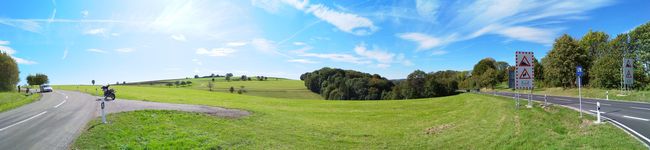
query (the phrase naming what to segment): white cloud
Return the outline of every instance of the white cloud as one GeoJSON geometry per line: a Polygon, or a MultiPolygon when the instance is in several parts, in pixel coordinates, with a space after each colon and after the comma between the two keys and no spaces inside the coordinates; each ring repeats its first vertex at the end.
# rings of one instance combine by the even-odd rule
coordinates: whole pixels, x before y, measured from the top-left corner
{"type": "Polygon", "coordinates": [[[395,56],[395,54],[379,50],[375,47],[375,50],[368,50],[363,43],[356,46],[355,46],[354,50],[356,53],[356,54],[369,59],[372,59],[380,63],[385,64],[392,63],[395,56]]]}
{"type": "Polygon", "coordinates": [[[68,48],[67,48],[63,51],[63,55],[61,59],[63,60],[67,58],[68,52],[68,48]]]}
{"type": "MultiPolygon", "coordinates": [[[[4,24],[5,25],[14,27],[22,29],[30,32],[39,33],[41,32],[42,28],[39,23],[39,21],[24,19],[0,19],[0,24],[4,24]]],[[[49,19],[44,19],[40,21],[49,22],[53,21],[49,19]]]]}
{"type": "Polygon", "coordinates": [[[437,17],[438,10],[440,6],[439,2],[436,0],[416,0],[416,9],[418,14],[422,17],[424,17],[428,19],[435,19],[435,17],[437,17]]]}
{"type": "Polygon", "coordinates": [[[355,14],[340,12],[333,10],[323,5],[317,4],[319,5],[310,5],[306,12],[311,13],[318,18],[327,22],[335,26],[342,31],[350,33],[357,35],[366,35],[370,34],[374,32],[378,29],[369,18],[362,17],[355,14]]]}
{"type": "Polygon", "coordinates": [[[12,56],[15,61],[19,64],[25,64],[27,65],[38,64],[37,62],[24,59],[13,56],[12,56]]]}
{"type": "Polygon", "coordinates": [[[184,35],[180,34],[173,34],[175,35],[171,35],[171,38],[178,41],[187,41],[186,37],[184,35]]]}
{"type": "Polygon", "coordinates": [[[533,42],[536,43],[549,44],[549,45],[554,42],[553,41],[556,32],[554,31],[555,30],[534,28],[522,26],[514,26],[516,27],[511,27],[505,28],[501,30],[496,31],[496,33],[507,37],[523,41],[533,42]]]}
{"type": "Polygon", "coordinates": [[[83,32],[83,34],[90,35],[105,35],[107,32],[105,28],[97,28],[93,29],[90,29],[83,32]]]}
{"type": "Polygon", "coordinates": [[[129,53],[135,51],[135,49],[131,48],[119,48],[117,49],[114,50],[121,53],[129,53]]]}
{"type": "Polygon", "coordinates": [[[418,33],[413,32],[409,33],[406,33],[398,34],[399,37],[403,39],[412,41],[418,43],[418,50],[424,50],[433,48],[439,46],[443,44],[443,42],[440,38],[432,37],[428,35],[422,33],[418,33]]]}
{"type": "Polygon", "coordinates": [[[87,18],[89,15],[89,11],[88,10],[84,10],[80,12],[83,18],[87,18]]]}
{"type": "Polygon", "coordinates": [[[274,52],[276,49],[276,47],[273,41],[265,39],[257,38],[252,40],[251,43],[256,49],[265,52],[274,52]]]}
{"type": "Polygon", "coordinates": [[[11,43],[8,41],[4,41],[0,40],[0,52],[2,52],[6,53],[12,57],[18,64],[24,64],[28,65],[33,64],[37,64],[37,62],[24,59],[14,56],[12,55],[18,52],[12,48],[8,46],[11,43]]]}
{"type": "Polygon", "coordinates": [[[433,55],[444,55],[448,53],[448,51],[440,50],[436,50],[431,53],[433,55]]]}
{"type": "Polygon", "coordinates": [[[243,42],[230,42],[226,43],[227,46],[232,47],[238,47],[245,46],[249,43],[243,42]]]}
{"type": "Polygon", "coordinates": [[[105,51],[100,49],[96,49],[92,48],[91,49],[87,49],[86,51],[98,53],[108,53],[105,51]]]}
{"type": "Polygon", "coordinates": [[[300,46],[304,46],[307,44],[303,42],[293,42],[293,45],[300,46]]]}
{"type": "Polygon", "coordinates": [[[319,62],[312,61],[307,59],[291,59],[287,61],[290,62],[301,63],[306,64],[314,64],[319,62]]]}
{"type": "Polygon", "coordinates": [[[362,58],[355,56],[347,54],[339,54],[331,53],[327,54],[313,53],[304,53],[299,56],[312,57],[320,58],[327,59],[328,59],[339,62],[345,62],[357,64],[367,64],[371,63],[371,62],[367,60],[363,60],[362,58]]]}
{"type": "Polygon", "coordinates": [[[227,56],[237,51],[231,48],[214,48],[211,50],[209,50],[205,48],[199,48],[196,50],[196,54],[203,55],[211,56],[216,57],[223,56],[227,56]]]}

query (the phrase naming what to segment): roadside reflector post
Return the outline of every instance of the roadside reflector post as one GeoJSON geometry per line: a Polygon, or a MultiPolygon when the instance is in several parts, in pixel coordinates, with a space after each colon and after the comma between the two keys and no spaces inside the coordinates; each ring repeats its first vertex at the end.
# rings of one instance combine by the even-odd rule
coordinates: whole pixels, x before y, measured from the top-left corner
{"type": "Polygon", "coordinates": [[[105,99],[106,98],[102,99],[101,104],[101,109],[102,119],[102,123],[106,124],[107,123],[105,113],[105,109],[104,111],[105,107],[105,99]]]}
{"type": "Polygon", "coordinates": [[[544,106],[546,107],[548,105],[547,102],[547,96],[545,93],[544,98],[544,106]]]}
{"type": "Polygon", "coordinates": [[[606,93],[606,100],[609,100],[609,94],[607,90],[606,93]]]}
{"type": "Polygon", "coordinates": [[[600,108],[600,103],[599,102],[595,103],[597,104],[597,119],[596,123],[601,123],[601,115],[600,110],[601,106],[600,108]]]}
{"type": "Polygon", "coordinates": [[[515,99],[516,109],[518,109],[519,105],[519,94],[517,90],[515,94],[515,99]]]}

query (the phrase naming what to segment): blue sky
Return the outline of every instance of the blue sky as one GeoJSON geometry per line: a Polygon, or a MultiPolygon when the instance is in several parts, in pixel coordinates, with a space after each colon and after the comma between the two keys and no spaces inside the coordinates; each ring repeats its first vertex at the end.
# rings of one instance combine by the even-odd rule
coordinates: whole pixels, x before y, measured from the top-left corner
{"type": "Polygon", "coordinates": [[[223,74],[230,72],[236,74],[275,76],[296,79],[303,73],[324,67],[335,67],[379,74],[392,79],[403,78],[414,70],[419,69],[429,72],[443,70],[470,70],[479,59],[490,57],[513,64],[515,51],[534,51],[537,58],[543,57],[551,48],[554,38],[564,33],[581,38],[589,29],[606,32],[611,35],[622,33],[650,20],[650,1],[644,0],[613,1],[609,0],[490,0],[468,1],[418,0],[372,1],[302,1],[298,0],[168,1],[153,0],[149,1],[111,0],[86,1],[22,0],[0,2],[0,50],[10,53],[19,62],[22,84],[27,74],[42,73],[49,75],[52,84],[89,84],[90,80],[97,80],[99,84],[173,78],[190,77],[194,75],[223,74]]]}

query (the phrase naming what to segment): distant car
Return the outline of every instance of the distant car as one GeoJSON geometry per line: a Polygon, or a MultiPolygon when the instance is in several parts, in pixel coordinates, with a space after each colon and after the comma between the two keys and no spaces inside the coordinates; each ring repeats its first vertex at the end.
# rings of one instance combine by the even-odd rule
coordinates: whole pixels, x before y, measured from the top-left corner
{"type": "Polygon", "coordinates": [[[45,85],[41,85],[40,88],[40,90],[43,92],[52,92],[53,90],[53,88],[49,85],[43,84],[45,85]]]}

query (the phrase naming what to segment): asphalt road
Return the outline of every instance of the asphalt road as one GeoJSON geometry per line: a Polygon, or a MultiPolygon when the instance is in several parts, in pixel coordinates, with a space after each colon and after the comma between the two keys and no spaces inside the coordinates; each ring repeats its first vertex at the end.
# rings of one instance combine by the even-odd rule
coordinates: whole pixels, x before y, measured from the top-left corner
{"type": "MultiPolygon", "coordinates": [[[[595,114],[597,108],[596,103],[599,102],[601,106],[601,115],[605,117],[609,121],[617,125],[636,137],[647,145],[650,145],[650,103],[634,102],[616,101],[596,99],[586,98],[582,98],[582,111],[595,114]]],[[[548,103],[567,106],[577,110],[580,108],[579,98],[575,97],[547,96],[546,99],[548,103]]],[[[485,93],[488,94],[495,94],[514,98],[515,94],[506,92],[498,92],[496,93],[485,93]]],[[[526,105],[528,94],[520,94],[520,105],[526,105]]],[[[544,102],[544,95],[533,95],[533,100],[536,101],[544,102]]],[[[525,107],[519,107],[522,109],[527,109],[525,107]]],[[[580,115],[577,112],[576,115],[580,115]]]]}
{"type": "MultiPolygon", "coordinates": [[[[48,150],[57,149],[69,149],[69,146],[82,131],[89,121],[101,115],[100,101],[94,96],[79,92],[57,90],[57,91],[49,93],[43,93],[43,97],[40,100],[6,112],[0,113],[0,150],[27,149],[44,149],[48,150]]],[[[109,113],[147,109],[155,109],[176,110],[207,113],[208,114],[221,117],[234,118],[250,115],[249,112],[240,110],[196,105],[174,104],[161,103],[118,99],[113,101],[106,102],[106,112],[109,113]]]]}

